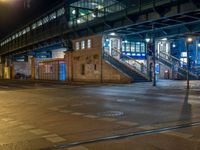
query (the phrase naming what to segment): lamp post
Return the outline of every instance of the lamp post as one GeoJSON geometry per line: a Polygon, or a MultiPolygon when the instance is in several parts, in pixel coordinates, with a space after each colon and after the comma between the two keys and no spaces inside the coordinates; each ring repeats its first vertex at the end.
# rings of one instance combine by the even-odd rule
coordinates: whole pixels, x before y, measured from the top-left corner
{"type": "Polygon", "coordinates": [[[189,86],[189,45],[192,44],[193,39],[191,38],[193,37],[188,37],[186,42],[187,48],[187,89],[191,88],[189,86]]]}
{"type": "Polygon", "coordinates": [[[156,55],[155,44],[155,40],[154,36],[152,40],[153,48],[153,72],[154,70],[153,75],[154,75],[153,78],[154,76],[153,81],[153,86],[156,86],[156,70],[155,72],[156,66],[156,55]]]}
{"type": "Polygon", "coordinates": [[[148,44],[150,43],[151,39],[150,38],[146,38],[145,40],[146,44],[146,51],[147,65],[147,72],[149,79],[149,81],[153,80],[151,78],[150,71],[151,71],[149,67],[149,55],[150,57],[149,52],[149,45],[148,44]]]}

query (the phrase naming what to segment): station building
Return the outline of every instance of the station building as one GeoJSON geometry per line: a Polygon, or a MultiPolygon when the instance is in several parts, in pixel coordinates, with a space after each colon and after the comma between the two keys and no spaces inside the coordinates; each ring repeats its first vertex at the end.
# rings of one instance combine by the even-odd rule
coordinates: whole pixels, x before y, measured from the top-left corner
{"type": "Polygon", "coordinates": [[[191,2],[186,0],[182,1],[177,0],[171,1],[161,0],[157,1],[149,0],[140,0],[136,2],[125,0],[69,0],[62,3],[51,10],[2,39],[0,43],[0,53],[1,57],[0,62],[0,78],[5,79],[32,80],[54,80],[66,82],[93,82],[97,83],[110,82],[118,83],[147,82],[152,81],[154,74],[157,80],[161,79],[184,80],[187,78],[187,72],[189,72],[189,79],[198,80],[200,75],[200,37],[199,30],[200,16],[199,3],[195,1],[191,2]],[[187,41],[190,37],[191,41],[187,41]],[[185,7],[186,5],[191,7],[185,7]]]}

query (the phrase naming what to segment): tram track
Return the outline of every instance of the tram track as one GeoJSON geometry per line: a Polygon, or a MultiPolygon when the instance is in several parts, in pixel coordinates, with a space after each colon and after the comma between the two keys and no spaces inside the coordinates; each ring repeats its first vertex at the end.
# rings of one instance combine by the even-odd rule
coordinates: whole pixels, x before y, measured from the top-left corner
{"type": "MultiPolygon", "coordinates": [[[[57,145],[56,145],[52,147],[41,149],[39,150],[57,150],[61,149],[74,147],[89,144],[94,144],[96,143],[109,141],[114,140],[119,140],[128,138],[141,136],[148,135],[158,134],[167,132],[174,131],[180,129],[190,128],[193,127],[200,126],[200,121],[195,122],[191,123],[186,123],[169,127],[160,128],[147,130],[133,132],[126,134],[121,134],[109,136],[103,137],[98,138],[84,141],[80,141],[68,143],[57,145]]],[[[141,126],[140,128],[142,128],[141,126]]]]}

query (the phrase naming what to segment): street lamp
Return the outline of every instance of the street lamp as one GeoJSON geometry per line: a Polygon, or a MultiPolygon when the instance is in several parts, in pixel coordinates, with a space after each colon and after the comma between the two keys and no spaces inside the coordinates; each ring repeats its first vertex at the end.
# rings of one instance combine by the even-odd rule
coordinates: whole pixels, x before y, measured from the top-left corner
{"type": "Polygon", "coordinates": [[[192,44],[193,39],[191,38],[193,37],[188,37],[186,41],[187,47],[187,89],[189,89],[189,45],[192,44]]]}

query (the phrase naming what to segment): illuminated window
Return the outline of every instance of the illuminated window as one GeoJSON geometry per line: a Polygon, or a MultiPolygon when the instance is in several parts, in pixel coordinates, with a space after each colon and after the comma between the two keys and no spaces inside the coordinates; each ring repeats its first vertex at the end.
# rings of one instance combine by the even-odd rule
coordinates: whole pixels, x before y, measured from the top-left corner
{"type": "Polygon", "coordinates": [[[131,52],[135,52],[135,42],[131,42],[131,52]]]}
{"type": "Polygon", "coordinates": [[[22,34],[22,33],[20,30],[19,34],[19,38],[22,34]]]}
{"type": "Polygon", "coordinates": [[[27,27],[26,30],[26,32],[30,32],[30,27],[27,27]]]}
{"type": "Polygon", "coordinates": [[[80,49],[80,45],[79,42],[76,42],[76,50],[79,50],[80,49]]]}
{"type": "Polygon", "coordinates": [[[141,43],[140,42],[136,42],[136,52],[140,52],[140,45],[141,43]]]}
{"type": "Polygon", "coordinates": [[[122,43],[122,50],[124,53],[125,49],[125,43],[122,43]]]}
{"type": "Polygon", "coordinates": [[[43,24],[45,24],[49,22],[49,17],[47,16],[43,18],[43,24]]]}
{"type": "Polygon", "coordinates": [[[127,42],[126,45],[126,51],[129,52],[130,52],[131,49],[130,45],[131,47],[130,42],[127,42]]]}
{"type": "Polygon", "coordinates": [[[63,8],[62,8],[57,11],[57,15],[58,17],[64,14],[65,13],[65,9],[63,8]]]}
{"type": "Polygon", "coordinates": [[[91,48],[91,39],[88,39],[87,44],[87,48],[91,48]]]}
{"type": "Polygon", "coordinates": [[[85,41],[81,41],[81,49],[85,49],[85,41]]]}
{"type": "Polygon", "coordinates": [[[54,13],[50,14],[49,19],[50,21],[56,19],[56,12],[52,12],[54,13]]]}
{"type": "Polygon", "coordinates": [[[42,20],[39,20],[37,23],[37,27],[43,26],[42,25],[42,20]]]}
{"type": "Polygon", "coordinates": [[[36,23],[32,24],[32,26],[33,31],[36,27],[36,23]]]}
{"type": "Polygon", "coordinates": [[[26,29],[23,29],[22,32],[23,35],[26,34],[26,29]]]}
{"type": "Polygon", "coordinates": [[[14,34],[12,37],[13,40],[16,38],[14,34]]]}
{"type": "Polygon", "coordinates": [[[143,43],[141,43],[141,53],[145,53],[145,44],[143,43]]]}

